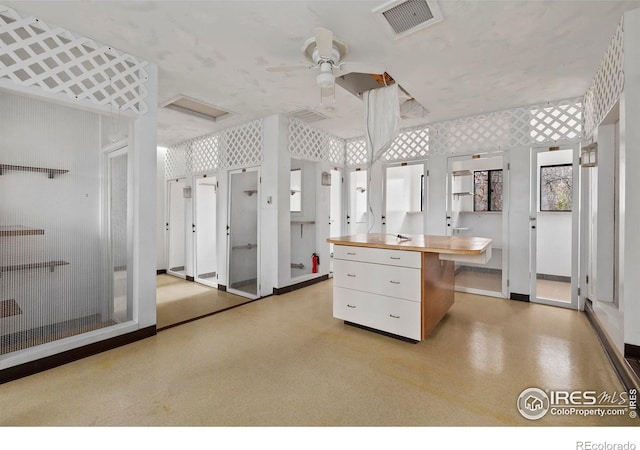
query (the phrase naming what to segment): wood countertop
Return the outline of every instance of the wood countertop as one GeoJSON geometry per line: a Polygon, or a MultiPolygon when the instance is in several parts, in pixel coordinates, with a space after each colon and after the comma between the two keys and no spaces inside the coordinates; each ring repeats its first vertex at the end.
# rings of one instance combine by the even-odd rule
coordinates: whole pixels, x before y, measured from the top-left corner
{"type": "Polygon", "coordinates": [[[448,254],[467,255],[481,254],[490,248],[492,240],[484,238],[463,236],[412,235],[406,235],[411,240],[401,240],[395,235],[380,233],[372,233],[368,234],[360,234],[330,238],[326,241],[338,245],[379,248],[448,254]]]}

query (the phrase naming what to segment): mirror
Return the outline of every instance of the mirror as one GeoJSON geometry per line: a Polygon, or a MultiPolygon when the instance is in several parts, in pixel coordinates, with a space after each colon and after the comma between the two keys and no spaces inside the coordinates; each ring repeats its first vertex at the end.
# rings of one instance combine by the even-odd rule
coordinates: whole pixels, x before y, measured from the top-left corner
{"type": "Polygon", "coordinates": [[[290,173],[290,212],[295,213],[302,213],[302,169],[292,169],[290,173]]]}

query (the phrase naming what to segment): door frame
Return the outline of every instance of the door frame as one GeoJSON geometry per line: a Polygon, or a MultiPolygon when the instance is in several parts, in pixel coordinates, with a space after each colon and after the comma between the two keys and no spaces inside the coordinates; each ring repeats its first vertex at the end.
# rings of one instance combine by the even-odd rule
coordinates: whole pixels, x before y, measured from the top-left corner
{"type": "Polygon", "coordinates": [[[216,252],[215,256],[216,260],[216,267],[219,267],[218,254],[218,231],[219,217],[218,198],[217,200],[219,185],[218,176],[217,172],[210,172],[193,177],[193,183],[195,187],[194,191],[193,212],[193,222],[195,225],[195,230],[193,242],[193,255],[194,281],[207,286],[218,288],[218,278],[219,270],[216,270],[216,278],[212,281],[208,279],[203,279],[199,277],[198,262],[198,241],[200,230],[198,226],[198,180],[208,178],[213,178],[216,183],[215,191],[216,193],[216,207],[215,228],[214,233],[216,237],[216,252]]]}
{"type": "Polygon", "coordinates": [[[458,291],[480,295],[502,298],[510,298],[510,292],[509,279],[510,273],[509,258],[510,228],[509,230],[510,207],[510,150],[495,150],[493,151],[477,152],[465,154],[457,154],[447,157],[446,213],[446,230],[448,236],[453,236],[452,219],[453,185],[453,178],[452,162],[470,160],[478,155],[482,158],[502,157],[503,183],[503,209],[501,213],[502,236],[501,259],[502,271],[501,292],[470,288],[457,288],[458,291]]]}
{"type": "Polygon", "coordinates": [[[234,174],[250,172],[256,172],[257,180],[257,191],[255,195],[259,199],[261,194],[260,189],[261,170],[259,166],[250,167],[231,170],[227,172],[228,185],[227,210],[227,259],[226,263],[227,273],[227,292],[254,300],[261,297],[261,250],[260,233],[261,229],[260,210],[260,202],[258,199],[258,205],[256,213],[257,227],[257,239],[256,274],[257,279],[256,294],[254,295],[245,291],[238,290],[231,287],[231,279],[232,275],[231,268],[231,254],[233,250],[231,243],[231,222],[232,200],[232,179],[234,174]]]}
{"type": "MultiPolygon", "coordinates": [[[[169,186],[171,182],[178,182],[182,180],[186,187],[186,177],[181,177],[177,178],[171,178],[166,181],[166,214],[165,227],[166,239],[165,243],[166,247],[166,260],[167,274],[180,278],[186,279],[186,270],[182,273],[171,270],[171,258],[170,260],[171,252],[171,219],[170,221],[171,213],[171,191],[169,186]]],[[[183,234],[185,254],[185,266],[186,264],[186,215],[183,219],[185,230],[185,236],[183,234]]],[[[185,202],[185,215],[186,213],[186,200],[185,202]]]]}
{"type": "Polygon", "coordinates": [[[552,150],[547,146],[543,147],[537,146],[530,149],[530,200],[529,233],[530,239],[529,246],[530,261],[529,265],[530,279],[530,302],[578,310],[580,306],[578,291],[580,287],[579,278],[580,263],[579,258],[580,228],[580,200],[581,174],[579,162],[580,152],[580,143],[575,142],[555,145],[556,150],[552,150]],[[571,301],[567,302],[537,297],[537,228],[539,184],[538,175],[537,160],[540,153],[573,149],[572,162],[572,196],[571,229],[572,233],[571,240],[571,301]]]}

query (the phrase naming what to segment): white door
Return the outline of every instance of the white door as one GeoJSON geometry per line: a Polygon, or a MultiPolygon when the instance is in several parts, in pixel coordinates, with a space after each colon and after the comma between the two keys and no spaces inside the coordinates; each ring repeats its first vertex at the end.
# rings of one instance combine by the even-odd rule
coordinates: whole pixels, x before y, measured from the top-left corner
{"type": "Polygon", "coordinates": [[[578,144],[555,147],[551,151],[547,148],[533,148],[531,152],[530,246],[530,289],[532,302],[577,309],[578,305],[578,273],[579,177],[579,148],[578,144]]]}
{"type": "Polygon", "coordinates": [[[195,227],[195,281],[213,287],[217,287],[218,264],[217,261],[217,192],[218,188],[217,177],[210,175],[196,178],[194,219],[195,227]]]}

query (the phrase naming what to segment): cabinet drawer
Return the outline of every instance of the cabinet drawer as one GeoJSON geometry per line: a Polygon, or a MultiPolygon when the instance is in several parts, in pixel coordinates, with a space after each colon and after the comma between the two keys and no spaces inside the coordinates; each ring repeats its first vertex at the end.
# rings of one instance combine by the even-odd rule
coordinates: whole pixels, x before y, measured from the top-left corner
{"type": "Polygon", "coordinates": [[[334,286],[369,292],[382,295],[420,302],[421,298],[421,269],[403,267],[389,266],[345,260],[334,260],[334,286]]]}
{"type": "Polygon", "coordinates": [[[421,307],[420,303],[399,299],[338,287],[334,287],[333,311],[336,318],[363,325],[379,330],[421,341],[421,307]]]}
{"type": "Polygon", "coordinates": [[[334,248],[334,259],[341,259],[355,261],[359,261],[380,264],[417,268],[421,268],[421,252],[363,247],[336,245],[334,248]]]}

